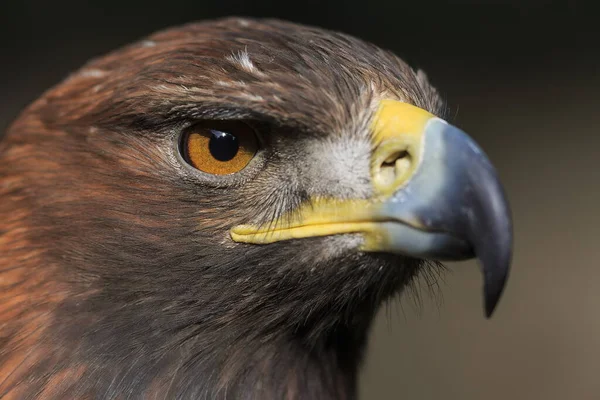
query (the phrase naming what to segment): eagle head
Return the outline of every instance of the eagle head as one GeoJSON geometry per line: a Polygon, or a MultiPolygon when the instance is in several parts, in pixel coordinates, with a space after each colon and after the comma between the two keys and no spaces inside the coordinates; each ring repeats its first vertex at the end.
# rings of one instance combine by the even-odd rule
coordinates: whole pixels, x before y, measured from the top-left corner
{"type": "Polygon", "coordinates": [[[0,148],[0,397],[25,399],[106,398],[171,398],[318,399],[354,397],[356,372],[370,323],[381,302],[398,293],[425,268],[437,268],[437,261],[479,257],[484,274],[485,310],[491,315],[506,280],[511,251],[511,223],[508,207],[494,168],[472,138],[443,120],[444,104],[425,76],[388,51],[346,35],[279,21],[230,18],[169,29],[92,61],[29,106],[8,130],[0,148]]]}

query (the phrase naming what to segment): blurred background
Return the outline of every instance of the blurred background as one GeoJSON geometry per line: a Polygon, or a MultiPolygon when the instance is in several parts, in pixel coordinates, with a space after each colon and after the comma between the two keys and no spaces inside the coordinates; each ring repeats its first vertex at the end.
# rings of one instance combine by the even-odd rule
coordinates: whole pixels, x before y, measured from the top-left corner
{"type": "Polygon", "coordinates": [[[229,15],[276,17],[343,31],[391,49],[415,67],[425,70],[452,107],[451,120],[475,138],[493,160],[505,184],[513,210],[516,243],[513,268],[505,294],[492,320],[483,318],[480,275],[475,262],[451,264],[436,288],[422,283],[421,289],[382,309],[373,332],[360,383],[360,399],[561,399],[600,399],[600,233],[600,37],[596,12],[582,2],[464,1],[425,2],[398,0],[272,1],[230,0],[215,1],[62,1],[3,1],[0,10],[0,133],[30,101],[88,60],[162,28],[191,21],[229,15]]]}

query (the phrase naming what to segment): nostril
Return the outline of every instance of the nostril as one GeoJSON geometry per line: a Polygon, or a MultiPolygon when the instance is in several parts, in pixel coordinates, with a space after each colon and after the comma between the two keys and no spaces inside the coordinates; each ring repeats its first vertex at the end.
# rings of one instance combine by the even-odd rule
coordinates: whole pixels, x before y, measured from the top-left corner
{"type": "Polygon", "coordinates": [[[408,151],[404,150],[396,152],[390,154],[384,161],[382,165],[382,167],[393,166],[395,165],[397,160],[405,158],[407,158],[409,155],[408,151]]]}
{"type": "Polygon", "coordinates": [[[399,150],[393,152],[387,157],[383,161],[380,166],[378,177],[379,184],[385,187],[393,186],[399,177],[403,176],[410,166],[410,153],[406,150],[399,150]]]}

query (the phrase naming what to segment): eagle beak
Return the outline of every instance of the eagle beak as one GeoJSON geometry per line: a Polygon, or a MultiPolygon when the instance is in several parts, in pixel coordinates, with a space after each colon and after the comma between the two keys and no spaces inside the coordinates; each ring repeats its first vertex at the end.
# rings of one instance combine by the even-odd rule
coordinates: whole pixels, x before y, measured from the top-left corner
{"type": "Polygon", "coordinates": [[[483,152],[471,138],[459,129],[415,106],[392,100],[383,100],[371,126],[373,146],[371,161],[371,174],[374,196],[368,200],[315,199],[294,212],[264,226],[242,225],[232,228],[231,233],[233,241],[262,244],[291,239],[349,233],[361,233],[364,237],[362,251],[394,253],[435,260],[461,260],[476,257],[481,261],[484,278],[485,311],[487,316],[491,315],[501,295],[508,275],[512,252],[512,226],[509,207],[495,169],[483,152]]]}
{"type": "Polygon", "coordinates": [[[477,257],[481,262],[484,278],[485,314],[490,317],[501,295],[508,275],[512,252],[512,225],[509,207],[504,192],[494,168],[484,153],[472,139],[461,130],[419,108],[403,103],[385,101],[376,119],[375,136],[379,143],[374,152],[372,170],[374,181],[379,192],[385,195],[389,194],[378,212],[380,219],[401,222],[400,224],[386,223],[381,239],[366,243],[373,251],[381,248],[418,257],[440,260],[457,260],[477,257]],[[405,163],[404,171],[399,167],[399,163],[405,163]],[[415,136],[409,140],[410,132],[415,136]],[[402,149],[406,149],[404,153],[397,153],[402,149]],[[385,172],[385,168],[395,170],[385,172]]]}

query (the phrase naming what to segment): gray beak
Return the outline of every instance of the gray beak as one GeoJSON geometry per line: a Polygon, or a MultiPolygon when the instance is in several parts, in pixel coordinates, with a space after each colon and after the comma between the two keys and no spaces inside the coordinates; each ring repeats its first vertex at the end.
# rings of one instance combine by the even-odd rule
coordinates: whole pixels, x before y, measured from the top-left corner
{"type": "Polygon", "coordinates": [[[409,181],[386,201],[381,216],[403,223],[388,226],[391,247],[398,252],[435,260],[457,260],[477,257],[480,261],[484,277],[485,310],[487,317],[491,316],[503,290],[508,276],[512,253],[512,226],[510,212],[506,197],[495,170],[487,157],[474,141],[462,131],[438,118],[431,118],[425,125],[422,161],[409,181]]]}

